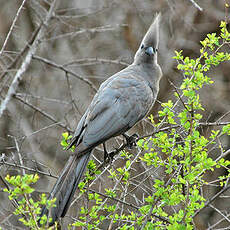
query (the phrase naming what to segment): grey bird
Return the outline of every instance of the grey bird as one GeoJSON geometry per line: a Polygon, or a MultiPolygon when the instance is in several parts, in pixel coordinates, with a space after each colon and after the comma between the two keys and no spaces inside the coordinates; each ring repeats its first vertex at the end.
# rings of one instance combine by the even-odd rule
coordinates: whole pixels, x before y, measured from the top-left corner
{"type": "MultiPolygon", "coordinates": [[[[162,15],[158,14],[144,37],[135,55],[133,63],[126,68],[112,76],[102,83],[99,89],[85,113],[82,117],[78,125],[74,134],[69,148],[74,145],[76,146],[74,154],[71,155],[55,184],[50,194],[50,199],[56,197],[56,206],[51,209],[52,225],[59,217],[64,217],[71,203],[73,196],[84,173],[92,151],[96,146],[103,143],[112,137],[123,134],[146,116],[153,105],[156,99],[159,89],[159,84],[162,74],[161,69],[157,62],[157,54],[159,39],[159,22],[162,15]]],[[[40,215],[48,214],[48,210],[44,207],[40,215]]]]}

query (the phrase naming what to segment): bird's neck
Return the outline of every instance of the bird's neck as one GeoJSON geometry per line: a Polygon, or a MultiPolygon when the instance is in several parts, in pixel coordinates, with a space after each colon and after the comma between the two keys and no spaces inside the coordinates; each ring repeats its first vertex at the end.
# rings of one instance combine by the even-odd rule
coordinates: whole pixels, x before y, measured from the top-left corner
{"type": "Polygon", "coordinates": [[[159,82],[161,78],[162,74],[161,68],[160,67],[157,62],[151,63],[136,63],[135,60],[132,66],[136,69],[135,70],[136,74],[140,76],[146,80],[147,80],[150,87],[154,93],[158,92],[159,86],[159,82]]]}
{"type": "Polygon", "coordinates": [[[149,58],[146,54],[145,56],[141,55],[143,56],[139,55],[135,55],[134,59],[133,64],[138,65],[142,64],[145,65],[151,65],[153,66],[157,64],[157,54],[156,54],[151,58],[149,58]]]}

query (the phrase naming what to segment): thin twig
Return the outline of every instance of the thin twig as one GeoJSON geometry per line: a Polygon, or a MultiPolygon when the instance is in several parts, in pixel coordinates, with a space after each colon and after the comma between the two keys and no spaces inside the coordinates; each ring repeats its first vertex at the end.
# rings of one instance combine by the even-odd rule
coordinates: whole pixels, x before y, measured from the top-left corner
{"type": "MultiPolygon", "coordinates": [[[[13,137],[15,142],[15,144],[17,151],[19,159],[19,162],[21,166],[24,166],[24,164],[22,156],[20,152],[20,150],[18,142],[16,138],[17,137],[13,137]]],[[[26,170],[22,169],[22,175],[25,175],[25,171],[26,170]]]]}
{"type": "MultiPolygon", "coordinates": [[[[189,160],[189,164],[187,169],[185,165],[185,168],[181,171],[185,172],[183,171],[187,170],[187,173],[191,173],[192,169],[192,155],[194,147],[192,138],[190,141],[189,139],[189,153],[183,157],[185,162],[188,158],[189,160]]],[[[191,184],[189,183],[187,184],[186,193],[185,197],[186,195],[185,201],[183,205],[184,205],[184,215],[182,221],[184,223],[186,223],[186,219],[185,221],[188,211],[188,209],[190,201],[190,192],[191,184]]],[[[192,136],[193,135],[194,123],[194,114],[193,103],[191,103],[191,117],[189,121],[190,124],[189,131],[188,135],[192,136]]]]}
{"type": "MultiPolygon", "coordinates": [[[[10,190],[10,188],[3,178],[2,177],[0,174],[0,180],[2,181],[2,185],[3,183],[4,185],[7,190],[10,190]]],[[[18,207],[18,203],[16,199],[13,199],[11,202],[14,207],[17,208],[18,207]]]]}
{"type": "MultiPolygon", "coordinates": [[[[147,215],[146,216],[145,220],[140,228],[142,230],[144,229],[147,223],[147,222],[151,216],[152,215],[152,211],[153,211],[155,205],[156,205],[160,198],[158,197],[154,202],[154,204],[152,204],[151,208],[147,215]]],[[[182,168],[182,164],[181,166],[180,164],[178,168],[168,180],[166,184],[164,186],[165,188],[171,183],[172,177],[173,179],[175,175],[179,173],[182,168]]]]}
{"type": "Polygon", "coordinates": [[[96,92],[97,92],[97,88],[95,87],[91,81],[81,76],[70,70],[66,68],[62,65],[55,63],[53,61],[46,59],[45,58],[33,55],[33,59],[41,61],[48,65],[53,66],[51,67],[57,68],[65,72],[66,73],[67,73],[83,81],[87,84],[96,92]]]}
{"type": "Polygon", "coordinates": [[[203,7],[202,9],[194,0],[189,0],[198,10],[203,11],[203,7]]]}
{"type": "Polygon", "coordinates": [[[35,169],[27,167],[26,166],[14,163],[12,163],[2,160],[4,161],[0,161],[0,165],[6,165],[12,167],[21,169],[26,170],[31,172],[36,173],[50,177],[55,178],[57,179],[58,177],[54,175],[49,172],[50,173],[45,172],[35,169]]]}
{"type": "Polygon", "coordinates": [[[138,210],[140,207],[134,205],[130,203],[128,203],[117,198],[109,196],[105,194],[98,191],[96,191],[92,189],[89,188],[90,193],[91,192],[96,193],[104,197],[115,201],[131,207],[138,210]]]}
{"type": "Polygon", "coordinates": [[[21,80],[23,74],[27,69],[31,61],[32,57],[35,53],[38,47],[39,43],[40,40],[44,32],[45,25],[46,27],[48,23],[51,18],[54,11],[55,10],[56,0],[54,0],[51,5],[46,17],[43,24],[42,22],[39,30],[35,37],[33,42],[30,47],[27,54],[26,54],[25,58],[17,72],[9,88],[4,100],[2,102],[0,106],[0,117],[1,117],[7,106],[7,105],[11,98],[15,93],[19,83],[21,80]]]}
{"type": "Polygon", "coordinates": [[[216,211],[218,213],[224,218],[225,218],[225,220],[229,222],[230,225],[230,219],[226,216],[218,209],[212,205],[210,203],[209,206],[210,207],[216,211]]]}
{"type": "Polygon", "coordinates": [[[173,85],[174,90],[178,96],[179,98],[179,99],[183,105],[186,110],[190,113],[192,112],[190,111],[189,110],[185,104],[185,103],[182,98],[183,95],[181,96],[177,88],[172,81],[168,78],[167,79],[169,82],[172,87],[173,85]]]}
{"type": "Polygon", "coordinates": [[[197,125],[202,126],[224,126],[230,124],[230,122],[220,122],[216,121],[218,122],[201,122],[197,125]]]}
{"type": "MultiPolygon", "coordinates": [[[[0,77],[0,79],[4,78],[6,74],[10,71],[15,71],[12,69],[21,58],[26,52],[30,47],[34,40],[40,30],[42,24],[40,24],[34,32],[33,32],[31,37],[25,46],[21,51],[17,53],[17,56],[11,63],[3,72],[0,77]]],[[[8,53],[10,52],[8,51],[7,51],[8,53]]]]}
{"type": "Polygon", "coordinates": [[[230,149],[229,149],[224,152],[216,159],[215,160],[217,163],[220,159],[225,158],[229,153],[230,155],[230,149]]]}
{"type": "Polygon", "coordinates": [[[16,22],[19,16],[21,11],[23,8],[25,4],[26,0],[23,0],[23,1],[18,10],[11,26],[4,42],[0,52],[0,54],[1,56],[6,46],[10,36],[12,32],[14,27],[15,27],[16,22]]]}
{"type": "Polygon", "coordinates": [[[209,204],[210,204],[215,200],[222,194],[230,188],[230,184],[229,186],[227,186],[220,191],[216,194],[210,199],[208,200],[202,208],[195,212],[195,215],[194,213],[193,218],[197,216],[202,210],[209,206],[209,204]]]}
{"type": "Polygon", "coordinates": [[[55,123],[59,126],[67,130],[68,132],[73,133],[73,130],[72,130],[66,125],[60,122],[59,122],[52,116],[46,112],[37,107],[36,107],[30,103],[24,100],[20,97],[16,95],[14,95],[14,99],[15,98],[26,105],[38,112],[47,118],[55,123]]]}
{"type": "Polygon", "coordinates": [[[115,64],[124,66],[128,66],[130,64],[128,63],[123,61],[117,60],[112,60],[100,58],[94,57],[90,57],[92,58],[88,58],[78,59],[64,64],[63,66],[68,66],[78,63],[76,64],[83,63],[87,63],[87,64],[91,62],[93,62],[93,64],[102,63],[115,64]]]}
{"type": "Polygon", "coordinates": [[[56,99],[52,98],[50,98],[42,96],[35,95],[26,93],[16,93],[16,95],[21,97],[21,98],[25,97],[29,97],[38,99],[43,100],[48,102],[61,104],[68,105],[70,104],[70,102],[56,99]]]}
{"type": "Polygon", "coordinates": [[[22,139],[29,138],[31,136],[36,134],[40,132],[50,128],[59,124],[61,124],[61,122],[57,122],[59,123],[53,123],[50,125],[46,126],[31,133],[27,135],[25,135],[18,139],[22,139]]]}
{"type": "MultiPolygon", "coordinates": [[[[82,116],[82,114],[80,110],[76,104],[74,100],[74,98],[72,94],[72,85],[70,83],[68,74],[66,71],[66,75],[65,73],[68,89],[68,93],[70,97],[72,103],[71,104],[73,109],[76,109],[77,113],[78,114],[82,116]]],[[[74,114],[76,114],[75,112],[74,114]]]]}
{"type": "Polygon", "coordinates": [[[66,13],[76,10],[80,10],[77,8],[71,8],[58,10],[54,16],[54,17],[60,19],[58,18],[65,19],[74,19],[84,17],[88,17],[92,15],[97,15],[95,14],[101,13],[111,8],[113,4],[114,3],[109,3],[108,6],[97,9],[98,8],[94,9],[93,7],[93,10],[89,12],[85,13],[78,13],[77,15],[73,14],[74,15],[65,15],[66,13]]]}
{"type": "Polygon", "coordinates": [[[92,34],[100,32],[114,31],[116,28],[121,27],[127,27],[127,24],[117,24],[112,26],[110,25],[98,27],[87,29],[80,29],[79,31],[75,31],[62,34],[52,37],[42,40],[42,42],[53,41],[51,40],[62,39],[70,36],[72,38],[81,34],[86,33],[90,33],[92,34]]]}
{"type": "MultiPolygon", "coordinates": [[[[221,219],[212,225],[207,228],[207,230],[212,230],[222,222],[226,219],[224,218],[221,219]]],[[[227,218],[230,217],[230,213],[229,215],[228,213],[227,218]]]]}

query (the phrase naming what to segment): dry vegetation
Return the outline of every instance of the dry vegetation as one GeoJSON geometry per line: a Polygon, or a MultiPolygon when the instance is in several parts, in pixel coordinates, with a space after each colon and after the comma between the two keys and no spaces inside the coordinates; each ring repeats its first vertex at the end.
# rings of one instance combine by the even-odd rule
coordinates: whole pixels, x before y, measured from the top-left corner
{"type": "MultiPolygon", "coordinates": [[[[62,150],[60,144],[62,132],[73,132],[79,120],[86,109],[101,82],[130,63],[143,35],[152,21],[156,12],[162,12],[162,17],[159,54],[159,62],[163,71],[158,100],[151,113],[156,116],[161,104],[171,98],[174,92],[174,87],[168,82],[169,78],[177,87],[182,80],[182,75],[176,69],[176,62],[172,58],[175,50],[184,50],[184,56],[196,57],[199,53],[200,43],[208,33],[219,33],[219,25],[221,20],[227,20],[229,16],[228,8],[224,8],[227,0],[215,1],[199,0],[199,6],[204,10],[200,11],[193,1],[186,0],[110,0],[83,0],[56,1],[57,5],[52,5],[55,0],[35,0],[13,1],[0,0],[1,5],[0,14],[0,97],[1,102],[0,115],[0,226],[4,229],[23,229],[12,213],[14,207],[2,190],[6,185],[4,179],[6,174],[21,174],[38,172],[41,178],[36,186],[37,192],[49,192],[57,176],[68,157],[68,153],[62,150]]],[[[214,122],[223,116],[222,122],[229,121],[230,101],[230,67],[229,62],[218,66],[212,74],[215,84],[202,89],[201,98],[207,113],[204,112],[204,122],[214,122]]],[[[230,192],[227,191],[199,214],[195,220],[198,229],[207,229],[209,225],[214,227],[208,229],[217,229],[222,226],[214,224],[224,219],[222,227],[226,229],[230,226],[230,192]]],[[[101,175],[92,183],[90,188],[103,193],[104,184],[114,186],[108,176],[108,169],[123,165],[124,161],[117,156],[112,165],[108,164],[101,175]]],[[[149,121],[144,120],[135,127],[130,133],[137,132],[142,136],[153,129],[149,121]]],[[[84,197],[76,197],[72,207],[65,219],[65,223],[69,223],[77,214],[74,208],[77,204],[87,202],[84,197]]],[[[213,197],[221,188],[214,186],[207,186],[204,192],[208,198],[213,197]]],[[[98,146],[93,157],[99,165],[103,160],[102,147],[98,146]]],[[[110,150],[123,141],[120,137],[110,141],[110,150]]],[[[220,169],[215,177],[207,174],[208,181],[213,181],[220,175],[225,175],[225,171],[220,169]]],[[[137,174],[145,170],[143,163],[134,167],[137,174]]],[[[221,140],[224,147],[229,149],[230,139],[221,140]]],[[[146,179],[143,189],[149,190],[151,183],[146,179]]],[[[138,188],[137,199],[142,200],[142,188],[138,188]]],[[[158,170],[153,176],[159,177],[164,175],[163,170],[158,170]]],[[[203,126],[203,132],[208,135],[210,127],[203,126]]],[[[141,176],[137,178],[137,184],[146,177],[141,176]]],[[[210,155],[215,158],[215,148],[210,155]]],[[[131,198],[127,198],[126,202],[134,202],[131,198]]],[[[138,149],[133,151],[137,154],[141,154],[138,149]]]]}

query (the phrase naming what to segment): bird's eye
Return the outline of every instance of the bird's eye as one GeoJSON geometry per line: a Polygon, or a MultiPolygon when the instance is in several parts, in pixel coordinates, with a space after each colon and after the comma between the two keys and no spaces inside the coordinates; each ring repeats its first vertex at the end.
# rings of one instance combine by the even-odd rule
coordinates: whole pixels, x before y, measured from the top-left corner
{"type": "Polygon", "coordinates": [[[144,44],[142,44],[141,47],[142,50],[144,48],[144,44]]]}

